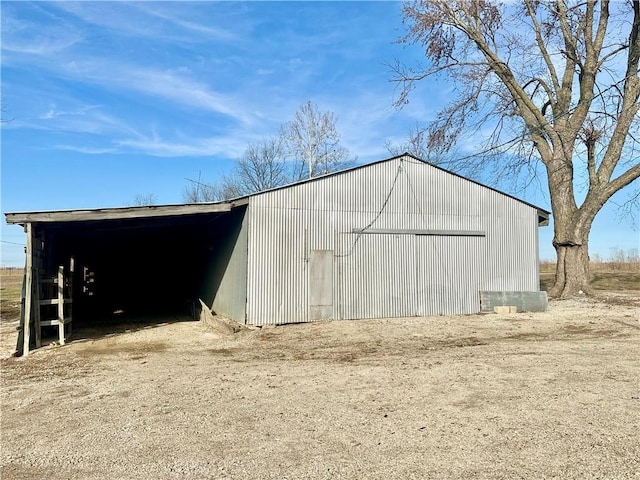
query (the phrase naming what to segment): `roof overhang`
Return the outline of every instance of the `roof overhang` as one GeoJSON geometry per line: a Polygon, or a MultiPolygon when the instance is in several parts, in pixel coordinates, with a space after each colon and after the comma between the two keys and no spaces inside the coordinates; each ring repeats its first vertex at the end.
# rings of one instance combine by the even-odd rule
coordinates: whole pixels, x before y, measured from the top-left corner
{"type": "Polygon", "coordinates": [[[96,221],[130,219],[178,216],[204,214],[230,211],[234,208],[248,203],[248,199],[241,199],[237,201],[229,202],[171,205],[161,205],[126,207],[94,209],[28,212],[5,213],[7,224],[16,224],[66,222],[96,221]]]}
{"type": "Polygon", "coordinates": [[[538,226],[548,226],[549,222],[550,212],[547,211],[542,209],[538,208],[537,212],[538,216],[538,226]]]}

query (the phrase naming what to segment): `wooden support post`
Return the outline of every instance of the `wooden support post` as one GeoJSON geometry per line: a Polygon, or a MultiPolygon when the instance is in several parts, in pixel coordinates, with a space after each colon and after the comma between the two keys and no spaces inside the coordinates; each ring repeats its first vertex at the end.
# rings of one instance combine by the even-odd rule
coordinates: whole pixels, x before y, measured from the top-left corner
{"type": "Polygon", "coordinates": [[[65,337],[64,333],[65,327],[64,302],[64,267],[59,265],[58,270],[58,275],[57,279],[58,283],[58,302],[57,306],[58,314],[58,319],[59,339],[60,345],[65,345],[65,337]]]}
{"type": "Polygon", "coordinates": [[[14,356],[23,356],[24,336],[25,314],[26,285],[26,265],[23,270],[21,292],[20,314],[19,325],[19,331],[16,343],[16,348],[14,356]]]}
{"type": "Polygon", "coordinates": [[[41,348],[41,313],[40,302],[42,263],[44,241],[43,234],[37,234],[36,228],[37,224],[33,224],[32,233],[33,237],[32,246],[32,264],[34,272],[32,282],[34,290],[34,296],[33,296],[35,308],[32,310],[35,333],[35,340],[36,348],[41,348]]]}
{"type": "MultiPolygon", "coordinates": [[[[34,305],[38,307],[32,309],[34,319],[35,341],[36,348],[41,348],[41,315],[40,300],[41,280],[40,269],[36,264],[33,268],[34,273],[32,282],[34,291],[33,296],[34,305]]],[[[40,262],[36,254],[36,259],[35,263],[39,265],[40,262]]],[[[40,241],[38,238],[35,243],[38,245],[40,241]]]]}
{"type": "Polygon", "coordinates": [[[74,257],[70,257],[70,261],[68,277],[68,293],[69,303],[68,310],[69,322],[67,331],[67,335],[70,335],[72,331],[73,313],[73,286],[75,267],[75,262],[74,257]]]}
{"type": "MultiPolygon", "coordinates": [[[[23,355],[26,356],[29,354],[30,342],[30,327],[32,314],[33,300],[33,245],[32,224],[28,222],[25,226],[26,238],[26,254],[25,277],[25,298],[24,313],[23,336],[23,355]]],[[[38,304],[37,306],[38,310],[40,308],[38,304]]]]}

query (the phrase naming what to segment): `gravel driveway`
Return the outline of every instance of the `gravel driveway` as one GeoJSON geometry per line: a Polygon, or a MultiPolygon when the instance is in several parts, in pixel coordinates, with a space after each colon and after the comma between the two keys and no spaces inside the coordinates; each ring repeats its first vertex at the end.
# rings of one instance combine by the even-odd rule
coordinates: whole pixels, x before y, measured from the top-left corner
{"type": "Polygon", "coordinates": [[[0,462],[3,479],[511,479],[640,479],[640,298],[619,294],[605,300],[582,299],[551,302],[548,312],[330,322],[247,330],[231,335],[218,334],[198,322],[167,321],[151,325],[137,323],[104,329],[77,330],[74,340],[64,347],[48,346],[25,358],[7,357],[15,342],[15,324],[3,324],[0,336],[2,351],[1,403],[2,425],[0,462]]]}

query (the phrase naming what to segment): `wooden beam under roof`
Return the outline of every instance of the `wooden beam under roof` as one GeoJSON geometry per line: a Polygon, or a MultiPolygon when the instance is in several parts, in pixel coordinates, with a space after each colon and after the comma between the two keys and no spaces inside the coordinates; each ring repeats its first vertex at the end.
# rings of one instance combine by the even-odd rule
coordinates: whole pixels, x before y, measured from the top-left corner
{"type": "Polygon", "coordinates": [[[538,208],[538,226],[548,226],[549,224],[550,212],[548,212],[542,209],[538,208]]]}
{"type": "Polygon", "coordinates": [[[229,212],[235,207],[244,205],[248,202],[243,199],[239,201],[230,202],[172,205],[160,205],[112,208],[73,210],[5,213],[7,224],[18,224],[56,222],[92,221],[161,217],[201,214],[220,212],[229,212]]]}

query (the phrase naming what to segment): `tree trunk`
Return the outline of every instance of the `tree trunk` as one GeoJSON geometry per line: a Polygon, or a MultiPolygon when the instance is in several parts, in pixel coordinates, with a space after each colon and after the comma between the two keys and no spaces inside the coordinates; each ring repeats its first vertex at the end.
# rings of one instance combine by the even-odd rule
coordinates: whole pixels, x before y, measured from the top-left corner
{"type": "Polygon", "coordinates": [[[569,244],[571,243],[560,244],[554,243],[557,255],[556,273],[554,286],[549,290],[549,296],[564,298],[582,294],[591,294],[589,266],[588,245],[586,241],[581,244],[569,244]]]}

